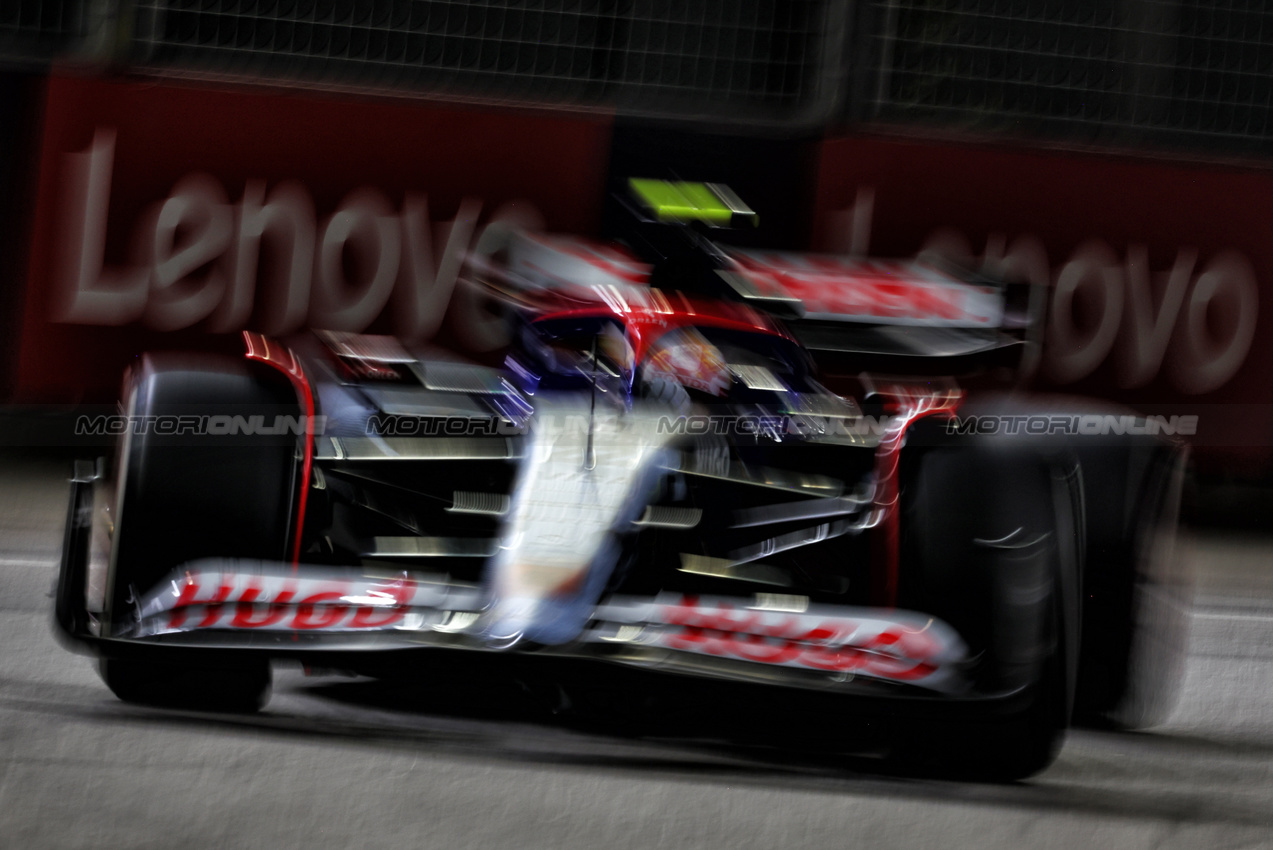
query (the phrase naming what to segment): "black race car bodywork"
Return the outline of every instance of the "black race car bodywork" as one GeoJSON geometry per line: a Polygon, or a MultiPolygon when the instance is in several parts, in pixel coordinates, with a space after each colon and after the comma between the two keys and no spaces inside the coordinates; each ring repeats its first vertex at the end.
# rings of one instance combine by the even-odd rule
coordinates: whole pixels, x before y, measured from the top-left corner
{"type": "Polygon", "coordinates": [[[1047,765],[1073,715],[1130,725],[1151,721],[1169,703],[1180,586],[1172,553],[1185,453],[1138,418],[1059,400],[1023,400],[1011,395],[967,397],[954,380],[857,374],[834,393],[818,381],[814,361],[930,369],[935,359],[1003,363],[1005,352],[1028,352],[1037,317],[1005,287],[924,267],[723,251],[689,231],[679,253],[633,239],[642,258],[574,239],[518,234],[497,266],[474,257],[474,275],[505,303],[517,339],[503,370],[416,358],[392,339],[328,332],[285,345],[248,333],[240,360],[150,354],[128,377],[124,405],[132,423],[113,462],[77,466],[57,600],[59,629],[100,656],[105,680],[121,698],[252,709],[265,699],[271,658],[299,658],[321,666],[379,670],[393,652],[522,654],[839,695],[878,710],[961,717],[981,735],[923,742],[924,753],[962,752],[978,773],[1021,776],[1047,765]],[[1119,434],[1097,438],[1026,426],[1084,416],[1120,423],[1119,434]],[[958,418],[970,413],[1009,424],[990,433],[958,418]]]}

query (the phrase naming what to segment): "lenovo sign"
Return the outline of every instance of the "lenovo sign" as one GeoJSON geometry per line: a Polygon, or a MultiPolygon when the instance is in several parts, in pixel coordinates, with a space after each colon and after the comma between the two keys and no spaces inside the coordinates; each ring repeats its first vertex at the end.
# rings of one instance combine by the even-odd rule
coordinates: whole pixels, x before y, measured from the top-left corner
{"type": "Polygon", "coordinates": [[[1202,401],[1213,411],[1233,408],[1234,416],[1210,415],[1199,422],[1198,455],[1205,463],[1217,459],[1225,466],[1267,463],[1273,430],[1273,346],[1269,342],[1268,286],[1273,282],[1273,244],[1267,237],[1265,208],[1273,189],[1273,172],[1055,151],[1031,151],[928,141],[841,138],[823,142],[818,179],[817,231],[820,249],[863,255],[941,257],[989,274],[1037,284],[1048,291],[1048,318],[1034,383],[1139,406],[1166,405],[1184,415],[1188,406],[1202,401]]]}
{"type": "MultiPolygon", "coordinates": [[[[509,205],[497,210],[473,241],[482,203],[465,198],[455,219],[435,227],[429,218],[426,196],[407,192],[401,211],[393,210],[383,191],[363,186],[349,193],[334,212],[317,222],[313,200],[304,185],[291,180],[268,189],[265,180],[248,179],[240,199],[231,205],[224,186],[207,174],[191,173],[178,180],[167,198],[154,204],[135,225],[133,264],[122,268],[105,267],[103,257],[114,146],[114,132],[99,129],[89,150],[65,156],[68,192],[53,320],[81,324],[117,325],[141,322],[160,332],[180,330],[204,322],[213,333],[243,329],[251,319],[266,334],[281,335],[295,332],[307,323],[334,330],[362,331],[393,301],[393,330],[408,343],[432,338],[448,308],[464,257],[473,249],[490,251],[504,244],[508,230],[542,227],[542,217],[532,204],[509,205]],[[278,261],[261,277],[262,244],[273,244],[278,261]]],[[[500,340],[462,298],[457,316],[474,348],[497,347],[500,340]]]]}
{"type": "Polygon", "coordinates": [[[374,327],[417,343],[440,336],[475,353],[503,344],[503,326],[462,283],[461,266],[466,255],[501,250],[513,229],[594,232],[598,223],[610,126],[606,118],[469,110],[422,102],[386,103],[55,77],[50,80],[18,386],[21,397],[51,401],[113,392],[127,360],[146,349],[217,347],[243,328],[284,336],[309,326],[356,331],[374,327]]]}
{"type": "MultiPolygon", "coordinates": [[[[1185,394],[1211,393],[1233,379],[1250,353],[1259,319],[1259,287],[1253,257],[1260,259],[1266,280],[1273,276],[1266,240],[1239,205],[1267,197],[1264,192],[1230,192],[1231,174],[1057,154],[1013,154],[995,150],[847,139],[827,144],[820,182],[822,229],[831,248],[850,253],[915,253],[1050,288],[1043,377],[1061,385],[1081,382],[1105,365],[1116,388],[1146,387],[1163,372],[1173,388],[1185,394]],[[907,169],[869,169],[871,158],[903,156],[914,166],[907,169]],[[1218,207],[1233,225],[1219,229],[1208,207],[1218,207]],[[1179,195],[1170,191],[1176,182],[1189,188],[1179,195]]],[[[1261,173],[1258,179],[1273,188],[1273,176],[1261,173]]]]}
{"type": "MultiPolygon", "coordinates": [[[[309,326],[382,332],[477,352],[494,350],[504,341],[503,328],[459,273],[465,255],[500,252],[514,227],[593,236],[599,228],[611,151],[611,122],[606,116],[463,108],[422,101],[377,101],[336,96],[53,76],[48,82],[22,331],[14,364],[15,401],[112,400],[124,365],[146,350],[226,348],[241,328],[282,336],[309,326]]],[[[1135,407],[1170,405],[1174,415],[1242,408],[1242,415],[1210,415],[1198,420],[1198,456],[1252,472],[1269,461],[1273,420],[1273,353],[1265,288],[1273,279],[1273,247],[1264,224],[1273,171],[945,143],[847,137],[819,143],[814,249],[881,258],[930,254],[1046,287],[1050,309],[1033,385],[1108,398],[1135,407]]],[[[863,304],[829,303],[815,268],[799,275],[810,302],[836,314],[864,310],[863,304]]],[[[868,307],[896,317],[895,292],[884,284],[868,307]]],[[[930,314],[981,316],[971,306],[938,302],[935,289],[930,314]]]]}

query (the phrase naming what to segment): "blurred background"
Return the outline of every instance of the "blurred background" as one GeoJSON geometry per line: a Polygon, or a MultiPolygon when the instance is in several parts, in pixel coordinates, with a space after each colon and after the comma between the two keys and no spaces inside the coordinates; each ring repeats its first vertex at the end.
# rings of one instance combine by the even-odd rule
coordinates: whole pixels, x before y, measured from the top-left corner
{"type": "Polygon", "coordinates": [[[632,175],[728,182],[760,213],[760,228],[731,237],[756,246],[898,256],[928,253],[1049,288],[1051,313],[1030,387],[1099,396],[1163,415],[1198,415],[1196,460],[1205,477],[1263,481],[1273,460],[1273,350],[1264,288],[1273,277],[1273,244],[1266,227],[1273,147],[1273,21],[1261,3],[1172,0],[886,0],[145,0],[3,0],[0,13],[0,395],[11,407],[113,401],[121,368],[143,349],[225,346],[244,327],[288,334],[329,316],[318,307],[333,300],[357,306],[350,330],[405,330],[392,314],[425,297],[431,320],[408,329],[411,336],[481,358],[501,341],[458,316],[445,252],[464,253],[492,219],[604,236],[610,192],[632,175]],[[326,229],[333,213],[360,205],[403,223],[398,245],[336,240],[326,229]],[[331,247],[341,269],[308,260],[310,244],[331,247]],[[377,274],[396,277],[392,299],[373,283],[377,274]]]}
{"type": "Polygon", "coordinates": [[[199,846],[387,846],[431,836],[461,846],[731,845],[860,841],[901,846],[1268,846],[1273,735],[1273,546],[1263,532],[1273,503],[1273,204],[1273,10],[1251,0],[43,0],[0,0],[0,664],[0,846],[149,846],[140,836],[199,846]],[[113,409],[123,370],[144,350],[236,350],[243,328],[283,336],[316,326],[389,333],[478,360],[498,360],[501,330],[465,288],[458,262],[495,221],[603,237],[611,230],[610,195],[633,175],[728,183],[759,215],[760,227],[724,237],[753,247],[885,256],[933,256],[1045,288],[1050,309],[1039,358],[1019,381],[1025,389],[1092,396],[1167,417],[1197,416],[1189,557],[1199,579],[1182,703],[1168,725],[1148,736],[1076,731],[1056,765],[1028,786],[969,788],[893,779],[768,752],[634,741],[553,726],[543,699],[502,693],[450,707],[435,691],[428,704],[283,675],[269,713],[248,721],[163,714],[116,704],[86,664],[53,646],[46,596],[60,550],[69,458],[104,450],[72,433],[76,411],[113,409]],[[381,225],[352,232],[338,225],[343,212],[381,225]]]}

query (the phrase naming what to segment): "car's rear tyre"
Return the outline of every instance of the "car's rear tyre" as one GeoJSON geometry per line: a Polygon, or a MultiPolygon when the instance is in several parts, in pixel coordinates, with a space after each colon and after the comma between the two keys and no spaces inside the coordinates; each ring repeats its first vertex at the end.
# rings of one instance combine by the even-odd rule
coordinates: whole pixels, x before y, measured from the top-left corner
{"type": "Polygon", "coordinates": [[[1187,562],[1177,550],[1178,526],[1185,474],[1186,454],[1174,447],[1160,444],[1147,446],[1130,443],[1116,448],[1117,457],[1110,458],[1111,449],[1100,447],[1080,453],[1091,499],[1085,582],[1085,621],[1075,717],[1085,724],[1128,729],[1141,728],[1163,722],[1174,705],[1186,651],[1187,621],[1191,583],[1187,562]]]}
{"type": "Polygon", "coordinates": [[[1174,706],[1187,647],[1188,610],[1192,591],[1190,564],[1176,552],[1177,529],[1188,451],[1135,412],[1103,401],[1062,396],[1022,399],[1009,396],[986,396],[965,408],[964,415],[1008,415],[1019,421],[1027,416],[1059,420],[1112,423],[1116,428],[1038,438],[1062,444],[1077,458],[1083,480],[1082,635],[1075,692],[1074,722],[1101,727],[1140,728],[1161,722],[1174,706]]]}
{"type": "Polygon", "coordinates": [[[898,750],[901,759],[943,774],[998,781],[1021,779],[1047,767],[1056,756],[1069,726],[1077,652],[1079,502],[1072,458],[1062,451],[1052,452],[1006,440],[979,440],[920,452],[911,458],[903,479],[902,606],[930,613],[953,626],[967,642],[973,661],[967,673],[973,695],[989,699],[994,708],[902,729],[898,750]]]}
{"type": "MultiPolygon", "coordinates": [[[[279,418],[300,415],[294,390],[282,375],[243,360],[209,357],[146,355],[133,371],[126,387],[126,405],[133,422],[150,422],[141,434],[134,429],[122,439],[116,470],[117,500],[108,589],[108,628],[113,636],[127,637],[135,626],[135,602],[180,565],[200,558],[238,558],[279,561],[287,557],[297,482],[297,437],[294,433],[268,434],[279,418]],[[185,427],[174,433],[157,422],[208,422],[218,416],[216,428],[185,427]]],[[[254,710],[262,705],[270,687],[268,660],[202,665],[192,653],[192,664],[159,663],[147,658],[103,659],[100,673],[113,692],[123,700],[214,710],[254,710]]]]}

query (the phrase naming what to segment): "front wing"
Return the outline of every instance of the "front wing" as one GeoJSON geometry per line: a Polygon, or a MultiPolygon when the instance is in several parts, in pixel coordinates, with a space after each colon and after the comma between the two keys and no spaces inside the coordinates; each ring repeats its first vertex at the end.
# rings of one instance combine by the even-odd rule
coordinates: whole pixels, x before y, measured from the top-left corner
{"type": "Polygon", "coordinates": [[[224,559],[200,560],[178,568],[156,587],[131,595],[131,608],[108,621],[88,607],[94,520],[94,473],[86,464],[74,478],[56,599],[56,622],[63,635],[96,651],[153,646],[259,651],[280,657],[326,651],[366,651],[429,648],[491,652],[529,652],[560,657],[589,658],[674,673],[827,690],[868,693],[904,685],[921,694],[955,696],[968,692],[968,651],[952,627],[922,613],[890,609],[810,605],[805,597],[764,593],[751,598],[697,597],[666,593],[651,597],[604,596],[585,629],[574,642],[550,648],[521,642],[490,642],[481,632],[489,597],[481,587],[457,583],[433,574],[224,559]]]}

